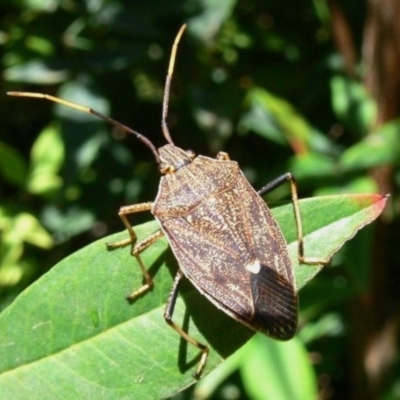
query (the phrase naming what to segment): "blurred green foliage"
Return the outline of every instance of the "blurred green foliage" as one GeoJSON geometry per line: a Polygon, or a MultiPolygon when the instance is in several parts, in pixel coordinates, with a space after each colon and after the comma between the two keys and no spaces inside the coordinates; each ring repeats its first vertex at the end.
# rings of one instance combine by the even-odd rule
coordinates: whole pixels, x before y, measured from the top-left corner
{"type": "MultiPolygon", "coordinates": [[[[109,126],[91,116],[39,100],[6,97],[5,91],[32,91],[48,93],[89,106],[143,133],[158,146],[164,143],[160,127],[162,95],[170,50],[175,34],[184,21],[189,25],[179,47],[170,100],[168,122],[175,144],[212,157],[221,149],[237,161],[254,187],[258,188],[283,172],[290,171],[298,178],[301,197],[318,194],[377,191],[377,185],[368,173],[369,168],[389,164],[398,171],[400,122],[394,119],[371,134],[376,108],[360,80],[346,75],[342,58],[334,46],[330,26],[330,13],[327,1],[287,2],[252,0],[223,1],[201,0],[142,1],[106,0],[69,1],[65,0],[6,0],[1,3],[0,37],[2,74],[0,120],[0,309],[4,308],[26,287],[60,260],[99,237],[123,229],[117,214],[120,205],[153,200],[157,192],[159,176],[152,154],[137,140],[112,130],[109,126]]],[[[297,340],[288,347],[289,355],[268,353],[270,344],[257,336],[257,345],[264,357],[239,356],[216,371],[213,383],[205,390],[206,380],[175,398],[191,398],[193,391],[200,398],[288,398],[291,388],[280,397],[272,391],[273,381],[285,375],[282,358],[289,357],[289,367],[312,371],[300,384],[312,394],[319,393],[322,398],[346,398],[349,394],[349,314],[346,309],[353,297],[366,291],[371,283],[372,229],[366,229],[335,258],[333,264],[301,292],[301,328],[297,340]],[[262,363],[279,363],[280,374],[260,381],[251,371],[270,371],[271,366],[262,363]],[[269,397],[259,394],[263,384],[270,388],[269,397]],[[305,356],[305,345],[311,356],[305,356]]],[[[365,14],[364,1],[355,0],[343,6],[353,28],[356,42],[360,44],[365,14]]],[[[395,398],[400,383],[397,363],[389,374],[384,391],[386,398],[395,398]]],[[[288,196],[288,189],[283,188],[270,195],[270,203],[288,196]]],[[[152,218],[148,215],[135,215],[134,225],[152,218]]]]}

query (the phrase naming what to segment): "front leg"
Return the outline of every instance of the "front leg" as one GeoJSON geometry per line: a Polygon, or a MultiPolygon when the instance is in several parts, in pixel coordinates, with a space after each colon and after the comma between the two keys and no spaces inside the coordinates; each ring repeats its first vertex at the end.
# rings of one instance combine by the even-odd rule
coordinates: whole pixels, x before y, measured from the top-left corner
{"type": "Polygon", "coordinates": [[[147,203],[142,203],[131,205],[121,207],[118,213],[118,215],[121,219],[123,223],[128,231],[130,237],[113,243],[108,243],[106,244],[108,251],[116,248],[123,247],[130,244],[134,244],[137,238],[136,233],[135,233],[126,216],[135,213],[145,211],[151,211],[153,204],[152,202],[145,202],[147,203]]]}
{"type": "Polygon", "coordinates": [[[140,253],[153,244],[158,239],[163,236],[163,232],[159,230],[136,244],[137,236],[134,230],[127,219],[127,215],[144,211],[151,211],[153,204],[152,202],[145,202],[147,203],[142,203],[121,207],[118,214],[129,233],[129,238],[112,243],[107,243],[107,249],[111,250],[128,245],[132,245],[131,255],[135,257],[141,270],[146,283],[132,293],[126,296],[127,300],[132,301],[153,286],[153,281],[146,268],[140,256],[140,253]]]}
{"type": "Polygon", "coordinates": [[[146,283],[138,289],[132,293],[126,296],[126,299],[130,301],[134,300],[145,292],[153,287],[153,279],[149,274],[140,256],[140,253],[150,246],[164,235],[161,230],[157,230],[157,231],[141,241],[134,246],[131,253],[136,259],[139,265],[146,283]]]}

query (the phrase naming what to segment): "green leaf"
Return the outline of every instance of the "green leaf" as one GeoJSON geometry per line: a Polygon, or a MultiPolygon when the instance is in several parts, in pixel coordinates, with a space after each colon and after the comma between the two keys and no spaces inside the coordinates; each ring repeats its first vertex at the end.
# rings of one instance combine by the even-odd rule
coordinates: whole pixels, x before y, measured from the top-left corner
{"type": "Polygon", "coordinates": [[[27,188],[31,193],[38,194],[46,194],[54,191],[60,188],[62,184],[62,180],[57,174],[64,160],[64,151],[63,144],[60,133],[54,126],[50,126],[42,131],[36,140],[32,148],[31,155],[31,169],[28,181],[27,188]]]}
{"type": "MultiPolygon", "coordinates": [[[[357,231],[377,218],[381,213],[387,201],[387,196],[376,194],[356,194],[352,195],[327,196],[300,200],[303,225],[305,256],[312,258],[329,258],[342,247],[344,243],[355,235],[357,231]]],[[[300,289],[322,269],[323,265],[300,265],[297,256],[296,226],[290,221],[291,211],[291,205],[276,209],[274,215],[279,222],[288,244],[289,253],[295,273],[297,288],[300,289]]]]}
{"type": "Polygon", "coordinates": [[[17,150],[10,146],[4,143],[0,143],[0,173],[7,181],[20,187],[23,187],[27,174],[27,168],[26,163],[23,157],[17,150]]]}
{"type": "Polygon", "coordinates": [[[12,220],[12,228],[4,233],[4,242],[18,244],[24,242],[46,249],[50,248],[53,244],[53,240],[49,233],[46,231],[35,216],[26,212],[19,212],[12,220]]]}
{"type": "Polygon", "coordinates": [[[34,59],[19,65],[12,66],[4,71],[4,77],[6,81],[12,81],[36,84],[50,85],[62,82],[68,77],[68,72],[63,65],[56,65],[60,63],[45,62],[39,59],[34,59]]]}
{"type": "MultiPolygon", "coordinates": [[[[17,300],[0,315],[0,399],[52,399],[61,397],[65,399],[86,398],[112,399],[131,398],[149,399],[167,397],[195,382],[192,374],[199,360],[199,351],[181,339],[163,320],[164,307],[178,266],[168,249],[166,240],[160,240],[143,253],[143,261],[155,278],[155,288],[130,305],[123,297],[140,286],[142,281],[140,269],[127,248],[106,252],[105,243],[127,237],[125,232],[98,241],[68,257],[21,294],[17,300]]],[[[359,229],[376,218],[385,206],[386,197],[379,195],[347,195],[305,199],[300,204],[304,227],[306,256],[325,258],[330,256],[359,229]]],[[[210,354],[205,373],[214,368],[249,339],[254,332],[221,313],[185,280],[174,313],[174,321],[192,336],[210,346],[210,354]]],[[[320,270],[321,266],[298,265],[295,227],[292,204],[272,210],[286,237],[299,289],[320,270]]],[[[156,221],[136,227],[139,239],[157,230],[156,221]]]]}
{"type": "Polygon", "coordinates": [[[363,140],[354,145],[343,152],[340,160],[342,168],[347,171],[371,168],[381,165],[388,164],[395,164],[399,159],[399,151],[398,151],[400,143],[399,139],[400,129],[400,120],[396,119],[387,123],[380,127],[377,131],[370,134],[363,140]]]}
{"type": "Polygon", "coordinates": [[[342,76],[334,76],[331,81],[332,103],[334,111],[339,119],[356,132],[361,133],[366,133],[376,117],[376,105],[368,93],[364,85],[354,80],[349,79],[342,76]]]}
{"type": "Polygon", "coordinates": [[[228,0],[221,2],[216,2],[212,0],[201,0],[198,4],[200,13],[198,13],[188,21],[190,32],[199,39],[210,40],[218,31],[231,13],[237,1],[235,0],[228,0]]]}
{"type": "Polygon", "coordinates": [[[252,399],[272,400],[287,399],[310,399],[317,398],[317,389],[315,373],[303,342],[296,338],[288,342],[283,343],[272,339],[261,334],[257,334],[224,362],[197,383],[194,392],[194,397],[200,399],[217,398],[216,390],[235,371],[239,370],[242,376],[242,381],[245,387],[247,396],[252,399]]]}
{"type": "Polygon", "coordinates": [[[285,400],[289,399],[304,400],[314,399],[318,397],[316,381],[314,371],[309,361],[309,357],[303,345],[297,338],[285,343],[274,341],[262,335],[256,335],[254,339],[250,342],[250,347],[246,356],[247,359],[241,370],[242,375],[247,394],[253,399],[274,400],[285,400]]]}
{"type": "Polygon", "coordinates": [[[268,139],[280,144],[290,143],[296,153],[303,153],[310,149],[331,153],[334,148],[333,143],[311,126],[308,122],[288,101],[261,88],[253,88],[248,92],[246,101],[248,104],[249,109],[242,117],[240,121],[240,127],[244,130],[251,130],[268,139]]]}
{"type": "Polygon", "coordinates": [[[243,364],[243,360],[246,356],[249,347],[251,347],[251,343],[256,335],[222,363],[209,374],[203,377],[196,383],[193,394],[195,399],[206,399],[210,398],[220,385],[223,385],[230,375],[240,368],[241,364],[243,364]]]}
{"type": "Polygon", "coordinates": [[[21,0],[23,1],[19,2],[25,8],[34,11],[47,12],[51,13],[52,12],[56,9],[59,4],[58,4],[57,0],[21,0]]]}
{"type": "Polygon", "coordinates": [[[324,154],[313,152],[306,152],[308,153],[297,154],[292,157],[291,156],[289,170],[292,171],[298,180],[309,178],[313,179],[314,178],[328,176],[332,176],[336,173],[337,169],[335,161],[330,157],[324,154]]]}

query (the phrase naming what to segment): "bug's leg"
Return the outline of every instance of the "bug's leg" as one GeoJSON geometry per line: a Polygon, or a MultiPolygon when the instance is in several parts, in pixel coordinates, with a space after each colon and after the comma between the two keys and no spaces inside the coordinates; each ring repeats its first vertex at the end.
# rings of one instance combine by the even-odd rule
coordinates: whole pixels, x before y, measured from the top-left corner
{"type": "Polygon", "coordinates": [[[284,183],[289,181],[291,190],[293,209],[294,208],[295,219],[297,228],[298,242],[298,250],[299,262],[307,264],[322,264],[324,265],[329,263],[331,259],[322,259],[305,257],[304,252],[303,230],[301,217],[298,200],[296,180],[291,173],[286,173],[273,180],[263,187],[258,192],[261,196],[265,194],[270,192],[284,183]]]}
{"type": "Polygon", "coordinates": [[[139,296],[153,286],[153,281],[141,259],[140,254],[143,251],[161,237],[164,235],[160,229],[154,233],[133,246],[137,238],[136,234],[129,222],[127,218],[127,215],[139,212],[151,210],[153,203],[151,202],[147,202],[121,207],[118,213],[129,234],[129,238],[113,243],[107,243],[107,249],[110,250],[128,245],[132,245],[131,253],[136,259],[139,265],[146,283],[137,290],[125,297],[129,300],[132,300],[139,296]]]}
{"type": "Polygon", "coordinates": [[[173,285],[170,292],[167,303],[164,313],[164,318],[168,325],[169,325],[184,339],[189,343],[201,350],[202,354],[201,358],[195,373],[192,375],[197,379],[199,379],[206,363],[208,357],[209,349],[207,346],[199,342],[187,334],[180,326],[175,324],[172,320],[172,316],[173,314],[178,292],[179,285],[183,277],[183,274],[179,269],[174,280],[173,285]]]}
{"type": "Polygon", "coordinates": [[[134,246],[131,253],[136,259],[139,265],[146,283],[138,289],[132,293],[126,296],[126,300],[132,301],[146,291],[150,289],[153,285],[153,279],[149,274],[140,256],[140,253],[150,246],[164,235],[162,231],[160,230],[157,231],[141,241],[134,246]]]}
{"type": "Polygon", "coordinates": [[[126,216],[135,213],[145,211],[150,211],[152,207],[153,203],[151,202],[145,202],[147,203],[142,203],[131,205],[121,207],[118,213],[119,218],[120,217],[128,232],[130,237],[126,239],[117,242],[111,243],[106,244],[108,250],[110,250],[132,244],[136,241],[136,235],[126,216]]]}

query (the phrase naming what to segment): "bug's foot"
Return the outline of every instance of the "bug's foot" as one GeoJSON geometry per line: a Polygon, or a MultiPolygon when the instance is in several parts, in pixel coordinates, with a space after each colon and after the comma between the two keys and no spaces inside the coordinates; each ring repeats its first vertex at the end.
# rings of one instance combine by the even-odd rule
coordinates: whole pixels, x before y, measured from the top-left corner
{"type": "Polygon", "coordinates": [[[149,284],[146,284],[144,285],[134,292],[125,296],[126,300],[129,302],[131,302],[135,300],[146,292],[152,289],[153,285],[153,283],[149,284]]]}
{"type": "Polygon", "coordinates": [[[208,346],[206,346],[200,343],[197,344],[200,346],[201,346],[202,354],[201,359],[197,368],[197,370],[193,373],[193,377],[198,380],[199,379],[200,379],[204,368],[206,364],[209,352],[209,350],[208,346]]]}
{"type": "Polygon", "coordinates": [[[321,259],[315,258],[309,257],[311,258],[300,257],[300,263],[304,264],[313,265],[327,265],[331,263],[331,258],[327,259],[321,259]]]}
{"type": "Polygon", "coordinates": [[[131,238],[127,238],[119,241],[110,243],[106,243],[106,246],[107,250],[113,250],[118,248],[127,246],[133,244],[134,242],[131,238]]]}

